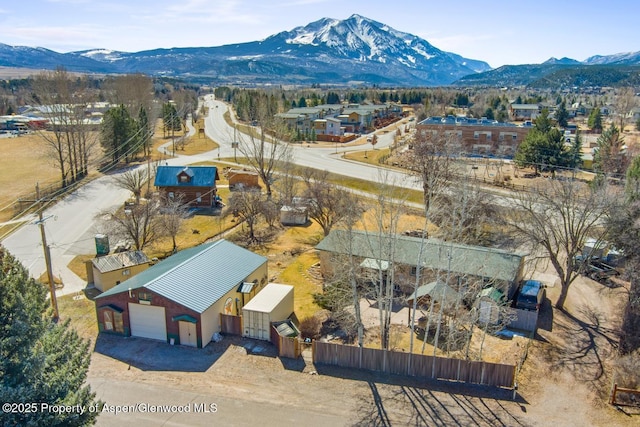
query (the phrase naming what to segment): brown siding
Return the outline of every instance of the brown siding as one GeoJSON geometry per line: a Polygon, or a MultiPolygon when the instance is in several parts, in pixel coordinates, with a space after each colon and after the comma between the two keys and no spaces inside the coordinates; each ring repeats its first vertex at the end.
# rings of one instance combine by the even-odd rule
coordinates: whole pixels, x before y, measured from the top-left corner
{"type": "Polygon", "coordinates": [[[165,195],[172,192],[178,197],[182,194],[183,201],[191,206],[198,207],[209,207],[213,206],[214,198],[216,194],[216,188],[201,187],[170,186],[159,188],[159,191],[165,195]],[[198,193],[200,192],[201,202],[197,202],[198,193]]]}
{"type": "Polygon", "coordinates": [[[427,133],[436,132],[442,135],[449,135],[453,141],[458,141],[460,153],[464,152],[468,154],[485,154],[513,156],[519,145],[524,139],[531,128],[527,127],[507,126],[503,127],[499,126],[458,126],[451,124],[419,124],[416,126],[418,134],[422,132],[427,133]],[[485,145],[489,146],[488,148],[478,147],[478,145],[485,145]],[[513,137],[513,133],[516,137],[514,141],[513,137]],[[489,132],[491,136],[489,139],[489,132]]]}

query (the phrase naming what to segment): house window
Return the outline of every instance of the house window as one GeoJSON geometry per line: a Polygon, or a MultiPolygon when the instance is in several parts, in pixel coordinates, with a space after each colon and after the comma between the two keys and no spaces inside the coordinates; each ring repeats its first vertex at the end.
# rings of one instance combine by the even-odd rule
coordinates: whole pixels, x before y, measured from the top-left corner
{"type": "Polygon", "coordinates": [[[173,199],[174,198],[174,194],[173,192],[169,192],[168,195],[169,199],[173,199]]]}
{"type": "Polygon", "coordinates": [[[480,132],[476,131],[474,133],[474,139],[478,139],[479,137],[479,133],[480,132]]]}
{"type": "Polygon", "coordinates": [[[151,302],[152,298],[152,294],[149,292],[140,291],[138,295],[139,300],[151,302]]]}
{"type": "Polygon", "coordinates": [[[198,203],[201,203],[202,201],[201,193],[200,192],[196,192],[196,199],[198,203]]]}
{"type": "Polygon", "coordinates": [[[130,269],[125,269],[122,271],[122,275],[124,276],[126,276],[130,275],[130,269]]]}
{"type": "Polygon", "coordinates": [[[114,324],[114,328],[116,332],[122,333],[124,332],[123,323],[123,318],[122,313],[114,312],[113,314],[114,324]]]}
{"type": "Polygon", "coordinates": [[[113,329],[112,312],[108,310],[104,310],[103,312],[104,324],[105,330],[109,331],[113,331],[113,329]]]}
{"type": "Polygon", "coordinates": [[[416,266],[412,266],[411,269],[410,274],[414,276],[417,274],[417,268],[416,266]]]}
{"type": "Polygon", "coordinates": [[[186,175],[180,175],[179,179],[180,181],[180,183],[188,183],[189,181],[189,177],[186,175]]]}

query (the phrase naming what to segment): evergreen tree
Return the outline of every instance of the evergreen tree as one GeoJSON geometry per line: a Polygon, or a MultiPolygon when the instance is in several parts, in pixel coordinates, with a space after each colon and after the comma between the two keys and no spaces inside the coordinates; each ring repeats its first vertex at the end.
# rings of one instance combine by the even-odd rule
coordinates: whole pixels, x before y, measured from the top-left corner
{"type": "Polygon", "coordinates": [[[598,137],[596,150],[594,156],[594,169],[606,176],[614,175],[620,177],[624,174],[627,168],[629,159],[624,149],[624,138],[615,124],[611,124],[611,126],[607,129],[598,137]]]}
{"type": "Polygon", "coordinates": [[[591,111],[587,122],[589,129],[597,132],[601,132],[603,128],[602,121],[602,116],[599,107],[594,107],[591,111]]]}
{"type": "Polygon", "coordinates": [[[567,147],[564,142],[563,135],[557,128],[553,127],[551,121],[548,116],[548,111],[544,108],[541,114],[536,120],[534,127],[527,135],[524,141],[518,148],[514,160],[518,166],[523,167],[530,166],[534,168],[536,173],[542,170],[550,171],[554,174],[557,169],[564,167],[570,167],[573,163],[577,155],[574,151],[575,149],[567,147]]]}
{"type": "Polygon", "coordinates": [[[562,101],[556,111],[555,117],[559,127],[565,128],[568,124],[568,121],[569,115],[564,101],[562,101]]]}
{"type": "Polygon", "coordinates": [[[138,114],[137,127],[140,131],[138,135],[139,146],[143,148],[145,156],[150,156],[150,145],[152,132],[149,121],[146,109],[142,106],[141,106],[138,114]]]}
{"type": "Polygon", "coordinates": [[[484,115],[487,119],[492,120],[496,119],[495,118],[494,113],[492,108],[487,108],[485,111],[484,115]]]}
{"type": "Polygon", "coordinates": [[[303,95],[302,98],[301,96],[298,103],[298,107],[302,108],[303,107],[307,107],[306,99],[303,95]]]}
{"type": "Polygon", "coordinates": [[[117,163],[123,157],[128,161],[131,156],[136,152],[135,146],[137,142],[136,133],[137,129],[134,121],[130,116],[128,111],[124,105],[109,109],[105,114],[101,128],[100,141],[105,151],[110,154],[113,163],[117,163]]]}
{"type": "Polygon", "coordinates": [[[340,104],[340,97],[338,93],[334,92],[328,92],[326,100],[327,105],[328,104],[340,104]]]}
{"type": "Polygon", "coordinates": [[[629,202],[636,202],[640,197],[640,156],[636,156],[631,163],[626,172],[626,178],[625,189],[626,197],[629,202]]]}
{"type": "Polygon", "coordinates": [[[95,394],[85,382],[90,360],[89,342],[81,339],[68,323],[56,324],[45,314],[48,306],[46,287],[30,278],[26,269],[1,247],[0,249],[0,400],[4,403],[37,403],[37,410],[30,412],[23,411],[3,412],[1,417],[3,425],[37,426],[82,426],[94,424],[103,403],[95,400],[95,394]],[[42,409],[42,404],[71,406],[84,409],[84,413],[56,413],[42,409]]]}

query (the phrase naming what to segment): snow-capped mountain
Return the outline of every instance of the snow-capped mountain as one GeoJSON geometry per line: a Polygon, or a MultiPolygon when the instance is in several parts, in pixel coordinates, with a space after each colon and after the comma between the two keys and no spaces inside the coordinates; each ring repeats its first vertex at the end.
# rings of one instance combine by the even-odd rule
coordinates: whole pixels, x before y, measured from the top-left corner
{"type": "Polygon", "coordinates": [[[215,47],[160,49],[130,53],[99,49],[60,54],[49,50],[45,60],[42,54],[34,56],[34,51],[26,52],[23,48],[0,45],[0,66],[51,68],[62,66],[75,71],[123,73],[139,72],[157,75],[207,79],[220,83],[231,82],[258,83],[293,83],[306,84],[319,83],[350,84],[357,83],[407,86],[412,85],[446,85],[465,75],[490,70],[490,66],[482,61],[464,58],[456,54],[442,51],[420,38],[358,15],[354,15],[345,20],[324,18],[310,24],[277,34],[260,41],[215,47]],[[6,55],[2,55],[5,47],[12,51],[6,55]]]}
{"type": "Polygon", "coordinates": [[[557,59],[552,58],[544,64],[523,66],[505,66],[493,71],[486,62],[465,58],[457,54],[443,51],[417,36],[399,31],[384,24],[356,14],[344,20],[326,18],[273,35],[261,41],[215,47],[202,47],[159,49],[131,53],[97,49],[62,54],[44,48],[16,47],[0,44],[0,66],[51,69],[62,66],[71,71],[105,73],[143,73],[162,76],[171,76],[217,84],[331,84],[350,85],[357,84],[393,86],[424,86],[447,85],[456,81],[460,84],[507,84],[507,81],[524,82],[540,77],[560,67],[587,67],[599,64],[640,64],[640,52],[592,57],[581,63],[568,58],[557,59]]]}
{"type": "Polygon", "coordinates": [[[619,53],[605,56],[599,55],[592,56],[586,59],[583,63],[590,65],[607,65],[611,64],[622,65],[633,65],[640,64],[640,51],[636,52],[631,52],[619,53]]]}

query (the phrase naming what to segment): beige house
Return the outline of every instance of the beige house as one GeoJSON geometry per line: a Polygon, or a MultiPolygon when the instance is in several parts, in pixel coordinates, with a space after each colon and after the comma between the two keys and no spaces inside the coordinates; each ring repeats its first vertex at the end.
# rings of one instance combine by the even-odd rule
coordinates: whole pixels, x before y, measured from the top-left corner
{"type": "Polygon", "coordinates": [[[96,257],[87,263],[87,274],[89,283],[93,282],[96,289],[104,292],[145,270],[149,267],[150,261],[146,255],[141,251],[129,251],[114,254],[96,257]]]}

